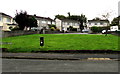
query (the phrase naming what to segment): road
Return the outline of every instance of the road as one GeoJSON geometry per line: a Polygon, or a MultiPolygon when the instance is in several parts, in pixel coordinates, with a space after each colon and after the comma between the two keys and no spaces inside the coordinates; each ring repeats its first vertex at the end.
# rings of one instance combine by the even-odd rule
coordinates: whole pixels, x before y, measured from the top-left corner
{"type": "Polygon", "coordinates": [[[93,60],[95,61],[91,60],[47,60],[31,59],[2,59],[2,72],[118,72],[118,61],[110,60],[102,60],[101,61],[99,60],[100,61],[95,60],[97,61],[93,60]]]}
{"type": "Polygon", "coordinates": [[[105,58],[118,59],[119,55],[117,54],[88,54],[82,53],[84,54],[80,53],[76,54],[78,53],[3,53],[2,56],[2,58],[7,58],[5,57],[13,58],[14,58],[14,57],[23,59],[28,58],[35,58],[33,59],[37,58],[41,59],[39,58],[44,58],[49,59],[47,58],[52,59],[80,59],[78,60],[82,59],[93,58],[105,58]]]}

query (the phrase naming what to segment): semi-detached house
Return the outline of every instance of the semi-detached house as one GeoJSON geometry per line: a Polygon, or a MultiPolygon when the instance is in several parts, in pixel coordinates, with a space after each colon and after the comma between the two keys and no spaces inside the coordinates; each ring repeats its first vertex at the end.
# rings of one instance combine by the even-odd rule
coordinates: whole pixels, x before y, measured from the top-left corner
{"type": "Polygon", "coordinates": [[[109,20],[88,20],[87,28],[90,30],[92,29],[90,28],[94,26],[99,27],[105,27],[109,26],[109,20]]]}
{"type": "Polygon", "coordinates": [[[43,17],[34,15],[35,19],[36,17],[38,27],[37,28],[38,30],[45,29],[49,29],[49,25],[50,25],[54,24],[55,26],[55,21],[54,20],[48,17],[43,17]]]}
{"type": "Polygon", "coordinates": [[[11,16],[4,13],[1,13],[0,11],[0,30],[5,31],[10,31],[10,28],[13,28],[17,25],[13,23],[15,23],[12,17],[11,16]]]}
{"type": "Polygon", "coordinates": [[[65,31],[63,32],[69,31],[69,27],[72,26],[72,27],[77,29],[78,32],[79,30],[79,21],[72,20],[68,19],[61,19],[55,18],[56,26],[60,31],[65,31]]]}
{"type": "Polygon", "coordinates": [[[88,20],[88,25],[86,25],[90,28],[94,26],[99,27],[105,27],[109,25],[109,21],[107,20],[88,20]]]}

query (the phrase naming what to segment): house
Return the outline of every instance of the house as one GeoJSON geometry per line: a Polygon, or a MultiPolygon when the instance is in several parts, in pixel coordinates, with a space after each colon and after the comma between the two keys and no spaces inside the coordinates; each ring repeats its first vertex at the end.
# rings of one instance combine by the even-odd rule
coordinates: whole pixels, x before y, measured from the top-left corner
{"type": "Polygon", "coordinates": [[[11,31],[10,28],[13,28],[17,25],[13,23],[15,23],[12,17],[11,16],[4,13],[1,13],[0,11],[0,30],[5,31],[11,31]]]}
{"type": "Polygon", "coordinates": [[[87,27],[90,31],[91,27],[95,26],[98,27],[105,27],[109,26],[109,21],[107,20],[88,20],[88,21],[87,27]]]}
{"type": "Polygon", "coordinates": [[[68,19],[61,19],[55,18],[56,26],[60,31],[68,32],[70,27],[72,27],[78,30],[76,31],[79,31],[79,21],[72,20],[68,19]]]}
{"type": "Polygon", "coordinates": [[[109,25],[109,21],[107,20],[88,20],[88,24],[87,25],[89,28],[94,26],[99,27],[105,27],[109,25]]]}
{"type": "Polygon", "coordinates": [[[35,19],[36,18],[38,26],[37,28],[38,30],[45,29],[49,29],[49,25],[55,24],[55,21],[52,19],[48,17],[43,17],[34,15],[35,19]]]}

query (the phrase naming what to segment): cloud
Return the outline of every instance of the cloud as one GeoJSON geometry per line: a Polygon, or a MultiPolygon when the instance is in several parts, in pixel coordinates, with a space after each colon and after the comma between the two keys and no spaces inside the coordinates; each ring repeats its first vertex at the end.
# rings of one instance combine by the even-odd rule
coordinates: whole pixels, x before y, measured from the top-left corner
{"type": "Polygon", "coordinates": [[[42,16],[54,17],[54,15],[61,14],[66,15],[67,17],[67,12],[71,12],[71,14],[77,14],[79,15],[83,13],[84,14],[89,18],[87,19],[91,19],[95,17],[99,16],[112,10],[114,14],[115,15],[111,14],[115,17],[117,15],[118,7],[118,1],[120,0],[3,0],[1,1],[1,5],[0,9],[1,11],[13,16],[15,15],[15,11],[18,10],[18,11],[22,10],[26,10],[29,14],[36,14],[42,16]]]}

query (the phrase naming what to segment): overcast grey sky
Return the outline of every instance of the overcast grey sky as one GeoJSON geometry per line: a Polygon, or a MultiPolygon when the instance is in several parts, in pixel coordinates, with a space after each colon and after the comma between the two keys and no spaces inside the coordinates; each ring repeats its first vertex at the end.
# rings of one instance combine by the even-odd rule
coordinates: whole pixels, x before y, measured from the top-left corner
{"type": "Polygon", "coordinates": [[[94,18],[97,17],[101,17],[102,14],[107,14],[105,13],[109,12],[111,16],[110,15],[110,20],[117,16],[118,16],[118,4],[119,0],[0,0],[0,12],[3,12],[7,14],[12,16],[13,17],[15,16],[16,10],[20,11],[21,10],[29,12],[27,13],[32,15],[35,14],[39,16],[48,17],[54,18],[55,15],[60,14],[67,16],[67,12],[70,12],[72,16],[73,15],[75,14],[78,15],[82,14],[86,15],[86,16],[89,20],[94,18]]]}

